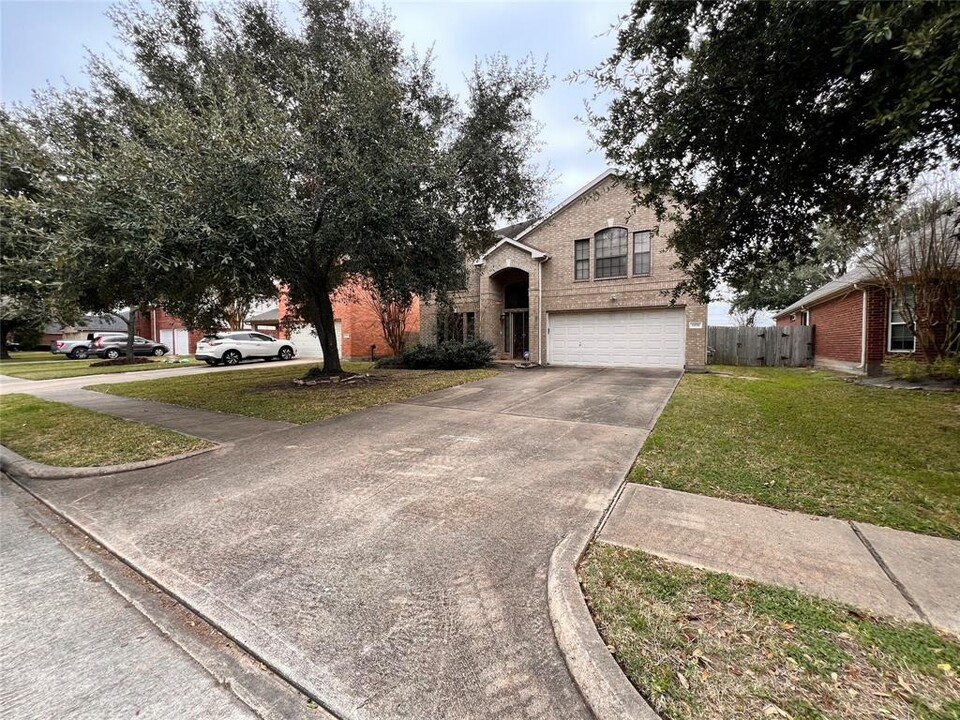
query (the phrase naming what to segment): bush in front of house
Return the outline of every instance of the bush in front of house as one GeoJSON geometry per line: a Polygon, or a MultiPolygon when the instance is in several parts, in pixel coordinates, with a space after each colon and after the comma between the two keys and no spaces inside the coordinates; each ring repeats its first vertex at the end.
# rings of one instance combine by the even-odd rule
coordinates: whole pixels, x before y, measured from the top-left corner
{"type": "Polygon", "coordinates": [[[886,372],[898,379],[913,382],[928,380],[944,380],[956,382],[960,382],[960,355],[955,354],[941,357],[931,363],[927,363],[910,356],[895,356],[889,357],[884,361],[883,366],[886,372]]]}
{"type": "Polygon", "coordinates": [[[400,358],[389,358],[377,363],[377,367],[402,367],[412,369],[442,369],[447,370],[479,368],[487,366],[492,362],[494,354],[493,344],[479,338],[462,343],[455,341],[447,341],[434,345],[415,345],[404,350],[400,358]]]}

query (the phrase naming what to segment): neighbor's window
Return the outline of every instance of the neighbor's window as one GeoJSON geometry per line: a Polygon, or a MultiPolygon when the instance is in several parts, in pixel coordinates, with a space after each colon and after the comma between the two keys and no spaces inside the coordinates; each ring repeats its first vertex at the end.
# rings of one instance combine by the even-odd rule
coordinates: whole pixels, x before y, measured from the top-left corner
{"type": "Polygon", "coordinates": [[[575,280],[588,280],[590,276],[589,265],[589,239],[575,240],[575,262],[574,266],[575,274],[575,280]]]}
{"type": "Polygon", "coordinates": [[[627,230],[623,228],[609,228],[598,232],[595,236],[595,251],[596,255],[595,266],[595,278],[604,278],[623,277],[627,276],[627,230]]]}
{"type": "Polygon", "coordinates": [[[475,339],[475,314],[472,312],[464,313],[451,313],[438,318],[438,340],[443,341],[454,340],[460,342],[464,342],[475,339]]]}
{"type": "Polygon", "coordinates": [[[634,233],[634,275],[649,275],[651,271],[651,253],[652,231],[642,231],[634,233]]]}
{"type": "Polygon", "coordinates": [[[810,315],[809,311],[801,311],[801,326],[810,326],[810,315]]]}
{"type": "MultiPolygon", "coordinates": [[[[896,298],[892,296],[890,300],[889,323],[889,351],[894,352],[915,352],[915,338],[908,326],[906,319],[902,314],[896,298]]],[[[909,302],[911,295],[909,292],[907,302],[909,302]]]]}

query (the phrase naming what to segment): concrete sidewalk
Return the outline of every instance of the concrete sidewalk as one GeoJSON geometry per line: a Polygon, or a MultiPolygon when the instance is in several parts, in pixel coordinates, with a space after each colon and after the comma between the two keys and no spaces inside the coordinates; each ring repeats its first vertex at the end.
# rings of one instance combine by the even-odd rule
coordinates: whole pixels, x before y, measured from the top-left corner
{"type": "Polygon", "coordinates": [[[923,621],[960,634],[960,542],[868,525],[628,483],[598,538],[602,542],[634,548],[674,561],[788,587],[862,608],[874,613],[914,621],[923,621]]]}
{"type": "Polygon", "coordinates": [[[103,718],[255,718],[255,714],[64,546],[37,524],[21,504],[23,493],[0,481],[2,544],[0,552],[0,664],[0,716],[5,718],[72,717],[103,718]]]}
{"type": "Polygon", "coordinates": [[[43,380],[32,380],[0,375],[0,394],[15,393],[35,394],[35,391],[47,392],[57,390],[79,389],[90,385],[111,384],[144,380],[163,379],[213,373],[236,372],[280,366],[318,364],[318,360],[314,358],[303,358],[278,364],[255,361],[231,367],[190,366],[141,371],[101,374],[97,375],[93,374],[74,377],[43,380]]]}
{"type": "Polygon", "coordinates": [[[244,440],[269,432],[294,428],[296,424],[231,414],[214,412],[164,403],[112,395],[83,389],[39,389],[28,392],[33,396],[48,400],[66,403],[89,410],[162,427],[220,443],[244,440]]]}
{"type": "MultiPolygon", "coordinates": [[[[190,408],[169,404],[111,395],[83,389],[85,386],[171,378],[208,373],[241,372],[251,369],[268,367],[265,363],[257,362],[233,367],[189,367],[161,370],[86,376],[38,381],[24,380],[0,375],[0,394],[21,393],[52,401],[66,403],[90,410],[131,420],[143,422],[220,443],[244,440],[269,432],[293,428],[295,424],[190,408]]],[[[316,363],[315,359],[292,361],[283,365],[316,363]]]]}

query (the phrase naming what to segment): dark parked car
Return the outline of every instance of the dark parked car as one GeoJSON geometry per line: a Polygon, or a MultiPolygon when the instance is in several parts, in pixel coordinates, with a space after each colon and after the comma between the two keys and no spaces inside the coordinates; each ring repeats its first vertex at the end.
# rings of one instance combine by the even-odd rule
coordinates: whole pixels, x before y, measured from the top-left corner
{"type": "MultiPolygon", "coordinates": [[[[127,337],[109,336],[111,337],[100,337],[95,341],[93,349],[97,356],[106,359],[116,359],[126,354],[127,337]]],[[[141,356],[161,356],[169,352],[168,346],[135,335],[133,347],[134,355],[141,356]]]]}

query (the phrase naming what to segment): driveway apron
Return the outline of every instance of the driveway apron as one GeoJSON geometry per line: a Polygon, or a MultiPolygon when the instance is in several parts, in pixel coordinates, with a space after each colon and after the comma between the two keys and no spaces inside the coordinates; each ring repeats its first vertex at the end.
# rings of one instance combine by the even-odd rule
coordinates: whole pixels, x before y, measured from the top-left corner
{"type": "Polygon", "coordinates": [[[590,522],[608,504],[639,450],[657,410],[671,394],[678,373],[578,369],[545,369],[504,373],[484,381],[270,435],[253,438],[216,457],[198,456],[172,465],[112,477],[32,483],[29,488],[196,609],[343,718],[589,718],[556,644],[547,611],[546,572],[551,552],[565,535],[590,522]]]}

